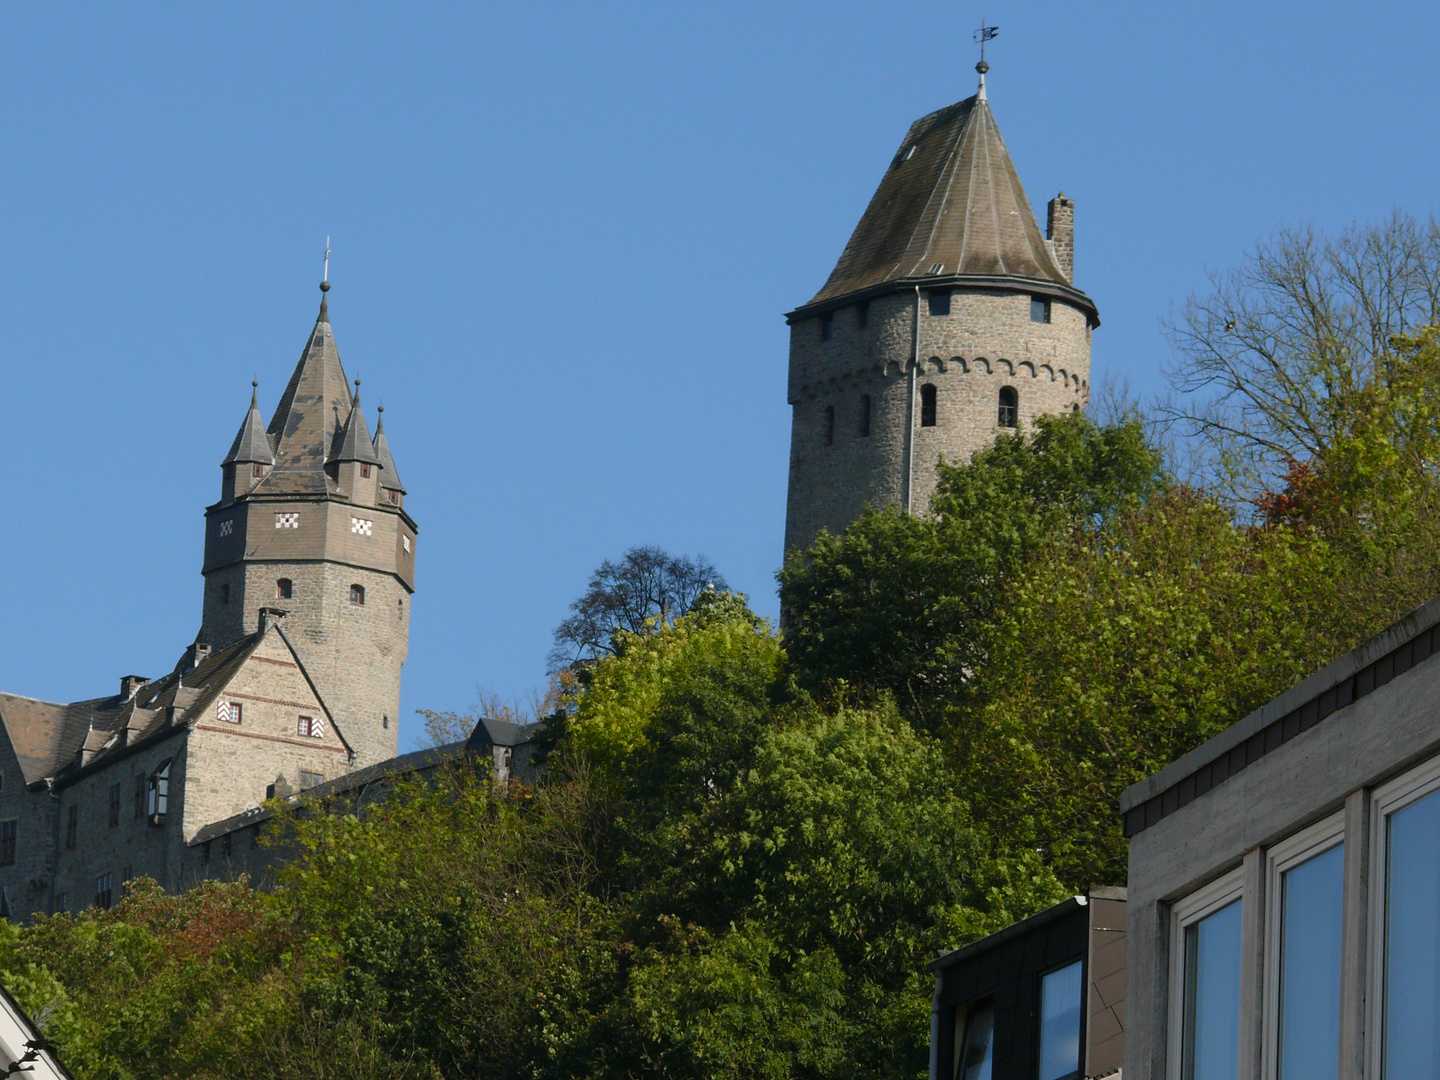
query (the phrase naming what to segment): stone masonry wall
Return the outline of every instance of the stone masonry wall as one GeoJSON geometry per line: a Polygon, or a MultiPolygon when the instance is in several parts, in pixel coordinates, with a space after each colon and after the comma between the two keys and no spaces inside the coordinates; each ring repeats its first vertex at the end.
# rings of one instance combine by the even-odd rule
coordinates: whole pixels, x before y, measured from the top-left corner
{"type": "MultiPolygon", "coordinates": [[[[903,505],[905,490],[905,441],[909,412],[908,374],[914,353],[915,295],[895,293],[870,301],[864,328],[853,305],[832,312],[829,341],[823,340],[818,316],[792,324],[788,399],[792,406],[791,462],[785,549],[805,547],[822,527],[838,533],[867,506],[903,505]],[[868,394],[871,404],[870,435],[860,434],[861,399],[868,394]],[[834,409],[834,438],[826,445],[827,407],[834,409]]],[[[924,513],[934,490],[938,461],[964,462],[1007,430],[998,424],[999,389],[1007,385],[1017,389],[1020,430],[1027,428],[1036,415],[1084,409],[1089,397],[1090,329],[1084,310],[1052,298],[1050,323],[1031,321],[1029,293],[953,289],[949,315],[930,316],[928,298],[921,292],[919,323],[920,368],[915,382],[913,508],[924,513]],[[921,387],[936,386],[936,426],[921,426],[921,387]]]]}

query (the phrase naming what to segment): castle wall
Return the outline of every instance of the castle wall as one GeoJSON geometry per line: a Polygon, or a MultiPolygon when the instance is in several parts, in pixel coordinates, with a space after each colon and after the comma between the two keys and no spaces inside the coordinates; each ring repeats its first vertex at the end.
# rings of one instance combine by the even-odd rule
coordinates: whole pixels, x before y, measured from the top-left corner
{"type": "Polygon", "coordinates": [[[904,505],[907,427],[914,434],[912,508],[924,513],[935,488],[939,460],[960,464],[1008,430],[997,423],[1000,387],[1016,388],[1020,431],[1038,415],[1084,408],[1089,398],[1090,326],[1084,310],[1052,297],[1050,323],[1031,321],[1029,293],[953,288],[949,315],[932,315],[923,289],[919,307],[919,367],[915,383],[912,427],[908,373],[915,354],[916,301],[914,292],[889,294],[870,301],[862,328],[854,304],[831,312],[829,340],[822,340],[820,316],[803,317],[792,325],[788,399],[792,406],[791,460],[785,549],[806,547],[822,527],[839,533],[868,506],[904,505]],[[921,390],[927,383],[936,389],[936,424],[922,427],[921,390]],[[861,434],[862,396],[871,401],[870,435],[861,434]],[[833,440],[827,445],[827,407],[834,410],[833,440]]]}

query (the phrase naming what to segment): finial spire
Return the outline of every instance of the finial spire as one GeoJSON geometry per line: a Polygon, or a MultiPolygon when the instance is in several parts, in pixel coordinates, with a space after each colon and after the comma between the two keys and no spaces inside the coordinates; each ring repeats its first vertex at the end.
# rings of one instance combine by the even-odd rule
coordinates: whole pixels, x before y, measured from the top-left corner
{"type": "Polygon", "coordinates": [[[327,234],[326,246],[324,254],[324,271],[322,281],[328,284],[328,264],[331,252],[330,245],[330,238],[327,234]]]}
{"type": "Polygon", "coordinates": [[[252,379],[252,407],[257,406],[258,384],[258,379],[252,379]]]}
{"type": "Polygon", "coordinates": [[[989,65],[985,58],[985,44],[998,35],[998,26],[987,26],[982,18],[982,26],[974,32],[973,39],[980,47],[980,58],[975,70],[980,74],[979,86],[976,97],[980,101],[986,101],[985,76],[989,69],[989,65]]]}

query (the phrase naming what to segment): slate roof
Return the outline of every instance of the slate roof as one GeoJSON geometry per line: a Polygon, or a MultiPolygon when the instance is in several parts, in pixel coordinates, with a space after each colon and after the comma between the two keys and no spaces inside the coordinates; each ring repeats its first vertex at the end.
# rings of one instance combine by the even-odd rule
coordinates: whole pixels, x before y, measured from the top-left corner
{"type": "MultiPolygon", "coordinates": [[[[205,716],[213,703],[259,644],[267,631],[259,631],[205,657],[199,664],[194,666],[195,646],[189,647],[173,672],[141,687],[129,701],[116,696],[64,704],[0,693],[0,720],[14,747],[27,785],[51,778],[65,780],[71,773],[123,752],[125,748],[168,731],[178,732],[205,716]]],[[[326,710],[332,728],[348,748],[342,731],[326,710]]],[[[273,630],[285,637],[277,625],[273,630]]]]}
{"type": "Polygon", "coordinates": [[[480,718],[467,741],[472,750],[491,746],[512,747],[522,745],[529,742],[538,729],[538,724],[520,724],[488,718],[480,718]]]}
{"type": "Polygon", "coordinates": [[[978,94],[913,122],[826,284],[805,308],[889,283],[934,277],[1011,278],[1057,286],[1090,302],[1069,284],[1039,227],[986,98],[983,76],[978,94]]]}
{"type": "Polygon", "coordinates": [[[334,451],[331,455],[331,460],[342,462],[351,461],[380,465],[381,460],[376,453],[360,404],[359,383],[357,382],[353,404],[334,451]]]}
{"type": "Polygon", "coordinates": [[[383,424],[384,408],[382,404],[377,411],[377,425],[374,441],[374,447],[381,466],[380,483],[381,488],[405,493],[405,489],[398,475],[384,431],[383,424]]]}
{"type": "Polygon", "coordinates": [[[258,408],[256,392],[252,385],[252,400],[245,419],[222,465],[237,463],[255,463],[274,464],[274,449],[271,444],[258,408]]]}
{"type": "Polygon", "coordinates": [[[321,311],[267,429],[276,450],[274,467],[256,487],[254,494],[331,494],[336,485],[324,471],[327,452],[340,441],[352,407],[351,393],[329,322],[327,301],[322,295],[321,311]]]}

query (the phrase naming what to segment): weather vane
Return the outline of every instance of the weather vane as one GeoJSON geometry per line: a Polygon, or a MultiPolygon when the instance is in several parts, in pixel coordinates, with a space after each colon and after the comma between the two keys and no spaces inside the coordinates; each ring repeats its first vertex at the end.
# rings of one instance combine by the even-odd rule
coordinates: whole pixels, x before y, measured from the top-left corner
{"type": "Polygon", "coordinates": [[[982,18],[982,26],[974,32],[973,40],[980,46],[980,61],[976,68],[983,74],[988,68],[985,59],[985,43],[995,38],[998,34],[998,26],[986,26],[982,18]]]}
{"type": "Polygon", "coordinates": [[[328,283],[328,264],[331,252],[330,247],[330,238],[328,235],[326,241],[326,246],[324,254],[324,267],[323,282],[328,283]]]}

